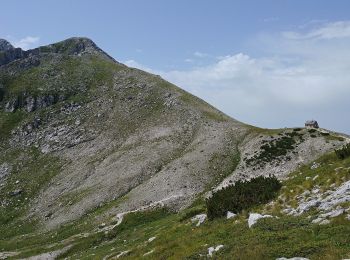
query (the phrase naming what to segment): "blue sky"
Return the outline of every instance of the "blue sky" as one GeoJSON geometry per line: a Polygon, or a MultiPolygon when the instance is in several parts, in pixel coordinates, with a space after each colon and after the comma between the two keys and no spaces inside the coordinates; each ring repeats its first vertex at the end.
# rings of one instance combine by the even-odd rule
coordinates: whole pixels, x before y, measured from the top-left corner
{"type": "Polygon", "coordinates": [[[43,0],[21,1],[16,0],[6,1],[0,0],[2,10],[0,18],[0,37],[7,39],[17,46],[27,49],[59,41],[72,36],[85,36],[91,38],[104,50],[121,62],[159,74],[163,77],[207,101],[238,120],[263,127],[277,128],[302,125],[306,119],[317,119],[321,126],[339,131],[350,133],[350,122],[347,118],[350,105],[347,99],[350,93],[350,1],[280,0],[231,1],[187,0],[168,1],[164,0],[93,1],[69,0],[53,1],[43,0]]]}

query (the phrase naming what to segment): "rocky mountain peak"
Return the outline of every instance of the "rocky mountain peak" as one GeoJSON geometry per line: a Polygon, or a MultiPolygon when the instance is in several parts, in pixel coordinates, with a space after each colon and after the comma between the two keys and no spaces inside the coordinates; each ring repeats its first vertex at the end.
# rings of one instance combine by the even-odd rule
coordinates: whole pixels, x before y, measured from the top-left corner
{"type": "MultiPolygon", "coordinates": [[[[45,46],[43,46],[25,51],[19,48],[14,48],[8,41],[0,39],[0,50],[3,54],[0,58],[0,66],[5,65],[15,60],[24,59],[31,57],[31,60],[29,60],[29,67],[32,63],[33,57],[37,57],[38,60],[40,56],[48,54],[71,55],[94,54],[99,54],[106,58],[116,62],[115,60],[101,49],[90,39],[83,37],[73,37],[62,41],[45,46]]],[[[25,66],[27,66],[27,60],[25,66]]]]}
{"type": "Polygon", "coordinates": [[[83,37],[72,37],[57,43],[52,44],[41,48],[45,48],[52,51],[53,52],[57,53],[74,54],[78,54],[84,52],[101,51],[93,41],[87,38],[83,37]]]}
{"type": "Polygon", "coordinates": [[[6,51],[14,49],[14,48],[8,41],[4,39],[0,39],[0,51],[6,51]]]}

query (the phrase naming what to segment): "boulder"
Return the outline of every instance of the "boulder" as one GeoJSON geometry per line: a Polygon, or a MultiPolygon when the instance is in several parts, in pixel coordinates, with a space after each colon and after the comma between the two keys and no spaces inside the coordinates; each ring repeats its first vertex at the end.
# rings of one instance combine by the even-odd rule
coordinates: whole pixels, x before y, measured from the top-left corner
{"type": "Polygon", "coordinates": [[[256,213],[250,213],[248,221],[248,224],[249,228],[250,228],[257,223],[259,219],[266,218],[271,218],[274,216],[268,215],[263,215],[256,213]]]}
{"type": "Polygon", "coordinates": [[[206,220],[207,216],[206,214],[199,214],[197,215],[192,218],[191,217],[191,221],[192,223],[197,222],[196,226],[199,226],[206,220]]]}
{"type": "Polygon", "coordinates": [[[276,260],[309,260],[309,258],[301,257],[294,257],[290,258],[280,257],[281,258],[276,258],[276,260]]]}
{"type": "Polygon", "coordinates": [[[211,257],[213,256],[213,253],[219,251],[222,247],[223,249],[223,245],[219,245],[215,247],[209,247],[208,250],[208,256],[211,257]]]}
{"type": "Polygon", "coordinates": [[[228,211],[227,214],[227,219],[229,219],[233,218],[237,216],[238,215],[232,212],[228,211]]]}
{"type": "Polygon", "coordinates": [[[10,112],[10,113],[15,111],[18,107],[18,100],[15,98],[12,99],[6,102],[5,107],[5,112],[10,112]]]}
{"type": "Polygon", "coordinates": [[[12,196],[16,196],[20,195],[23,191],[22,189],[17,189],[8,193],[10,194],[8,195],[12,196]]]}
{"type": "Polygon", "coordinates": [[[31,97],[33,96],[29,96],[25,99],[24,106],[24,107],[27,112],[31,112],[35,110],[35,98],[31,97]]]}

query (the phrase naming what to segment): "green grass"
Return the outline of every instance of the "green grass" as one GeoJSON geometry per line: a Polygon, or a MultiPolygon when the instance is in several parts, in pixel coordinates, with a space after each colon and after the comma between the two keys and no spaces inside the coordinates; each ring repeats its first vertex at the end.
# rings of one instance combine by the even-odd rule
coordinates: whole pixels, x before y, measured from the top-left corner
{"type": "MultiPolygon", "coordinates": [[[[155,250],[144,259],[197,259],[207,254],[208,247],[223,244],[224,248],[214,254],[214,259],[274,259],[278,257],[293,257],[298,256],[313,259],[338,259],[349,258],[350,246],[350,223],[342,217],[335,218],[329,225],[320,225],[312,224],[305,214],[299,217],[285,216],[278,211],[278,199],[274,206],[261,205],[253,208],[252,212],[264,212],[280,217],[261,220],[253,228],[249,229],[247,223],[248,211],[243,211],[237,218],[228,220],[221,218],[206,222],[197,228],[191,223],[190,218],[197,214],[205,212],[204,200],[198,198],[191,207],[180,213],[173,213],[161,208],[151,211],[134,213],[126,215],[121,225],[108,232],[96,232],[99,224],[102,220],[108,224],[116,223],[110,218],[99,218],[108,208],[118,205],[117,200],[90,212],[83,218],[62,226],[56,230],[43,233],[34,233],[29,236],[10,239],[0,240],[0,248],[10,251],[18,248],[22,253],[17,257],[25,257],[49,250],[45,246],[52,244],[55,248],[62,248],[68,244],[74,244],[60,259],[67,257],[74,259],[101,259],[107,255],[111,257],[116,256],[121,252],[131,250],[125,259],[137,259],[142,258],[143,254],[155,250]],[[78,237],[74,235],[85,232],[89,234],[85,237],[78,237]],[[150,237],[157,237],[151,242],[147,242],[150,237]],[[63,240],[67,242],[58,243],[63,240]]],[[[311,171],[310,165],[305,165],[295,172],[291,174],[291,178],[283,182],[284,189],[280,190],[279,194],[287,197],[291,200],[307,188],[311,188],[317,185],[326,189],[333,181],[338,184],[346,178],[350,178],[350,174],[346,167],[350,167],[350,159],[340,160],[332,153],[322,157],[317,161],[322,166],[311,171]],[[312,177],[317,175],[321,176],[314,180],[306,180],[305,176],[312,177]],[[338,173],[334,175],[335,169],[340,167],[338,173]],[[327,182],[328,178],[333,178],[331,182],[327,182]]]]}
{"type": "Polygon", "coordinates": [[[164,213],[164,211],[159,210],[154,212],[135,213],[128,216],[121,225],[110,233],[100,233],[76,240],[74,246],[65,254],[59,257],[62,258],[70,256],[74,259],[101,259],[107,255],[115,256],[124,251],[131,250],[126,259],[139,259],[146,253],[154,250],[148,259],[198,259],[202,255],[206,256],[208,247],[223,244],[224,248],[214,255],[219,259],[274,259],[281,256],[288,257],[300,256],[315,259],[339,259],[349,257],[350,239],[348,235],[350,228],[349,223],[336,223],[325,226],[314,225],[303,218],[289,217],[282,217],[278,219],[268,219],[262,220],[251,229],[248,228],[247,223],[243,218],[239,218],[238,223],[231,220],[220,219],[203,224],[199,227],[195,227],[188,221],[180,221],[179,216],[175,214],[164,213]],[[154,241],[148,242],[149,237],[157,237],[154,241]]]}
{"type": "Polygon", "coordinates": [[[338,186],[345,181],[350,180],[350,158],[342,160],[337,157],[334,152],[323,156],[316,161],[320,166],[316,169],[311,169],[309,165],[305,165],[301,167],[295,172],[291,174],[289,179],[284,182],[284,190],[283,188],[280,195],[287,201],[283,202],[277,201],[276,208],[281,208],[283,204],[295,205],[296,201],[295,197],[300,194],[307,190],[311,191],[313,188],[318,187],[324,191],[329,189],[330,185],[335,184],[333,185],[338,186]]]}
{"type": "Polygon", "coordinates": [[[56,96],[62,95],[68,98],[77,94],[82,101],[86,101],[89,95],[93,95],[99,91],[100,86],[112,87],[114,74],[124,68],[110,60],[93,55],[85,55],[80,57],[64,55],[57,60],[51,59],[51,55],[43,57],[40,66],[20,71],[15,77],[11,77],[6,74],[0,76],[2,85],[4,86],[5,95],[5,99],[12,98],[16,98],[20,100],[20,106],[22,106],[24,101],[24,97],[30,95],[36,97],[50,94],[56,96]],[[52,78],[53,74],[58,76],[52,78]],[[80,94],[84,91],[84,95],[80,94]]]}
{"type": "Polygon", "coordinates": [[[15,111],[17,112],[11,113],[0,112],[0,141],[2,141],[9,137],[11,130],[13,130],[24,118],[24,112],[20,111],[15,111]]]}
{"type": "Polygon", "coordinates": [[[231,151],[227,151],[227,153],[223,154],[213,154],[210,159],[209,161],[210,165],[210,169],[214,178],[213,181],[208,184],[206,190],[210,191],[209,190],[218,185],[221,181],[234,172],[234,171],[239,164],[240,160],[240,153],[238,149],[236,148],[231,151]]]}
{"type": "Polygon", "coordinates": [[[61,166],[61,161],[52,156],[46,155],[42,155],[36,148],[31,148],[23,151],[12,149],[1,155],[0,162],[12,162],[13,166],[10,174],[5,181],[5,185],[1,188],[0,199],[5,205],[0,210],[0,240],[8,239],[14,236],[34,231],[36,227],[36,219],[30,219],[28,220],[22,219],[27,212],[29,202],[37,195],[41,188],[43,188],[58,172],[61,166]],[[23,192],[16,196],[9,195],[11,194],[9,193],[19,189],[23,192]]]}

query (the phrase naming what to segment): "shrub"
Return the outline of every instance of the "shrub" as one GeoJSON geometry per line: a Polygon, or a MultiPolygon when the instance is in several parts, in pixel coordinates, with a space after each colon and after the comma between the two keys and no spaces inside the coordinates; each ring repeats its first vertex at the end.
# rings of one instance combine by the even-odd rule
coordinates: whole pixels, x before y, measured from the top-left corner
{"type": "Polygon", "coordinates": [[[272,199],[276,197],[277,193],[281,189],[281,184],[275,176],[271,176],[267,177],[260,176],[249,181],[239,181],[235,183],[235,185],[228,186],[214,193],[210,198],[206,199],[207,213],[209,219],[213,219],[219,217],[225,216],[228,210],[235,213],[250,209],[255,206],[269,202],[272,199]]]}
{"type": "Polygon", "coordinates": [[[340,149],[335,150],[336,155],[339,159],[343,159],[342,160],[348,157],[350,157],[350,144],[348,144],[344,146],[340,149]]]}
{"type": "Polygon", "coordinates": [[[287,155],[290,151],[294,150],[295,146],[297,143],[294,137],[299,137],[299,141],[302,141],[302,135],[296,132],[292,132],[290,133],[286,133],[286,135],[273,140],[268,141],[264,141],[260,148],[261,152],[246,160],[247,166],[264,166],[265,163],[271,162],[274,160],[280,160],[280,158],[287,155]]]}

